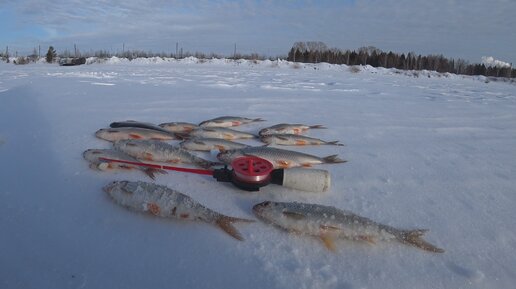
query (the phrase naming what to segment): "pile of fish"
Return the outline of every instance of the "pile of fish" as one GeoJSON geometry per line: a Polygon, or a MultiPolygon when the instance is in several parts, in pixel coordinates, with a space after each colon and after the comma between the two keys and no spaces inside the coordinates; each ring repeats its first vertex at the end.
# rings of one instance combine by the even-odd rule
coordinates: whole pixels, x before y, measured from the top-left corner
{"type": "MultiPolygon", "coordinates": [[[[99,138],[113,143],[110,148],[86,150],[83,155],[93,169],[104,171],[113,170],[140,170],[152,179],[158,174],[167,174],[164,170],[150,164],[177,164],[194,166],[207,169],[229,164],[236,158],[243,156],[253,156],[268,160],[276,168],[310,167],[314,165],[344,163],[337,155],[321,157],[292,150],[281,149],[273,146],[291,146],[324,145],[344,146],[337,141],[327,141],[303,135],[313,129],[326,129],[321,125],[311,125],[282,123],[260,129],[257,134],[233,129],[238,126],[264,122],[262,118],[250,118],[230,116],[222,116],[195,124],[186,122],[170,122],[157,125],[150,123],[134,121],[112,122],[109,128],[100,129],[94,134],[99,138]],[[197,155],[218,150],[217,161],[197,155]],[[233,141],[237,139],[247,141],[262,141],[261,145],[252,145],[233,141]],[[178,141],[175,145],[168,142],[178,141]]],[[[254,214],[261,220],[290,232],[294,232],[318,237],[328,249],[335,251],[334,241],[339,238],[374,243],[381,240],[394,240],[432,252],[441,253],[445,251],[421,239],[426,230],[402,230],[378,223],[350,212],[327,206],[297,203],[281,203],[266,201],[252,207],[254,214]]],[[[234,238],[241,241],[243,237],[232,224],[236,222],[254,222],[251,220],[227,216],[209,209],[188,196],[164,186],[143,182],[115,181],[104,187],[104,191],[117,203],[134,211],[147,212],[155,216],[175,218],[183,220],[200,220],[217,226],[234,238]]]]}

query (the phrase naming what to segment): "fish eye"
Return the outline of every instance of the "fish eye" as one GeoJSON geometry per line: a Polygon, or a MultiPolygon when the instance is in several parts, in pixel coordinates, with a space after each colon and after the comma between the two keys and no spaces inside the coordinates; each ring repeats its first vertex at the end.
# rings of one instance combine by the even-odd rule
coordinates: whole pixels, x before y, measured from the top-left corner
{"type": "Polygon", "coordinates": [[[272,203],[270,201],[266,201],[261,204],[264,206],[268,206],[272,203]]]}

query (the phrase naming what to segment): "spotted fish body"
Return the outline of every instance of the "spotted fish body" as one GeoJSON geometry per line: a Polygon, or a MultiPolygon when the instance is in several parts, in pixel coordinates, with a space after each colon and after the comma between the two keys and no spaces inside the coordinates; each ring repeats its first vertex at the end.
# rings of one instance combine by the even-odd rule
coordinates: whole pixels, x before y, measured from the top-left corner
{"type": "Polygon", "coordinates": [[[428,230],[402,230],[375,222],[367,218],[359,216],[349,211],[341,210],[334,207],[314,204],[273,202],[267,201],[253,206],[253,211],[260,219],[278,226],[289,231],[320,237],[329,250],[335,250],[334,240],[342,238],[354,240],[365,241],[372,243],[376,241],[395,240],[405,244],[411,245],[430,252],[442,253],[445,251],[423,240],[422,235],[428,230]]]}
{"type": "Polygon", "coordinates": [[[126,120],[128,121],[112,122],[110,125],[111,128],[132,127],[149,129],[158,131],[166,133],[170,132],[161,127],[151,123],[135,121],[133,120],[126,120]]]}
{"type": "Polygon", "coordinates": [[[268,147],[262,147],[250,147],[242,149],[229,150],[218,154],[216,158],[229,165],[235,158],[246,156],[253,156],[265,159],[272,163],[275,168],[310,167],[317,164],[332,163],[342,163],[347,161],[338,158],[337,155],[333,155],[321,158],[316,156],[294,151],[268,147]]]}
{"type": "Polygon", "coordinates": [[[249,147],[248,145],[244,144],[216,138],[195,138],[193,139],[186,140],[180,143],[181,147],[187,150],[202,151],[208,151],[215,150],[224,151],[232,149],[237,149],[249,147]]]}
{"type": "Polygon", "coordinates": [[[264,121],[264,120],[260,118],[252,119],[243,117],[227,116],[221,116],[223,117],[219,117],[201,122],[198,126],[205,127],[227,127],[238,126],[254,122],[259,122],[264,121]]]}
{"type": "Polygon", "coordinates": [[[155,179],[155,174],[157,173],[166,174],[167,172],[162,170],[143,166],[139,165],[141,162],[134,158],[122,152],[116,150],[110,149],[89,149],[83,152],[83,156],[90,164],[90,168],[104,171],[108,170],[121,169],[130,170],[135,169],[140,170],[150,177],[151,179],[155,179]],[[104,160],[107,159],[123,161],[133,163],[133,164],[110,161],[104,160]]]}
{"type": "Polygon", "coordinates": [[[158,131],[150,129],[133,127],[122,127],[118,128],[110,128],[102,129],[98,130],[95,134],[98,138],[113,142],[120,140],[134,139],[147,140],[173,140],[177,138],[171,133],[158,131]]]}
{"type": "Polygon", "coordinates": [[[198,127],[198,125],[192,123],[182,122],[167,122],[169,123],[165,123],[159,124],[159,126],[168,131],[174,133],[188,133],[192,131],[194,129],[198,127]]]}
{"type": "Polygon", "coordinates": [[[265,135],[260,137],[261,141],[268,144],[284,145],[289,146],[293,146],[316,145],[330,145],[343,146],[343,144],[339,144],[338,141],[326,141],[319,139],[305,136],[301,135],[291,134],[272,134],[270,135],[265,135]]]}
{"type": "Polygon", "coordinates": [[[201,158],[196,156],[184,149],[169,144],[164,142],[151,140],[122,140],[114,143],[114,148],[131,156],[140,160],[159,162],[176,163],[187,163],[196,165],[205,168],[209,168],[218,164],[201,158]]]}
{"type": "Polygon", "coordinates": [[[310,129],[323,129],[327,128],[322,125],[312,125],[296,124],[292,124],[282,123],[270,127],[264,128],[259,131],[259,135],[262,136],[274,134],[294,134],[298,135],[304,133],[310,129]]]}
{"type": "Polygon", "coordinates": [[[250,133],[243,132],[227,128],[217,127],[207,127],[205,128],[197,128],[192,131],[187,135],[181,135],[182,137],[187,138],[216,138],[228,140],[241,139],[249,139],[256,138],[256,136],[250,133]]]}
{"type": "Polygon", "coordinates": [[[226,216],[210,209],[202,205],[190,197],[167,187],[144,182],[116,181],[107,185],[103,189],[117,204],[135,211],[146,212],[159,217],[171,218],[194,221],[198,220],[215,225],[219,227],[234,238],[242,241],[243,238],[236,228],[231,224],[235,222],[254,222],[250,220],[226,216]]]}

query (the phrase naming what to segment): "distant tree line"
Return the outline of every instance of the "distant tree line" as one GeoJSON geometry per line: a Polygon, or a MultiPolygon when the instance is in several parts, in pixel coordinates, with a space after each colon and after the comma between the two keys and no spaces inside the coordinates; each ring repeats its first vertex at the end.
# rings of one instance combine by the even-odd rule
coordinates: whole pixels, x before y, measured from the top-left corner
{"type": "Polygon", "coordinates": [[[443,73],[447,72],[456,74],[471,75],[480,75],[496,77],[516,77],[516,69],[509,67],[486,66],[483,64],[471,64],[461,58],[457,60],[446,58],[442,55],[430,55],[424,56],[411,52],[404,54],[395,53],[391,51],[385,52],[373,46],[359,48],[358,51],[342,50],[334,48],[328,48],[323,42],[311,41],[309,42],[296,42],[293,46],[288,54],[287,60],[295,62],[312,63],[326,62],[333,64],[360,65],[370,65],[374,67],[395,68],[402,70],[431,70],[443,73]]]}

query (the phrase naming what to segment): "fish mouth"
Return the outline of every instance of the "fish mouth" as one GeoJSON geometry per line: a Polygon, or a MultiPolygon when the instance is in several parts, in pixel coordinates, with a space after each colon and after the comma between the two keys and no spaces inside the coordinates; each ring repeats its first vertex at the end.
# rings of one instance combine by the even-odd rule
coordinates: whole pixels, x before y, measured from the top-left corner
{"type": "Polygon", "coordinates": [[[254,205],[252,209],[255,214],[260,215],[261,215],[263,211],[266,207],[270,205],[271,202],[270,201],[267,201],[254,205]]]}
{"type": "Polygon", "coordinates": [[[116,186],[118,182],[116,181],[114,181],[110,183],[102,188],[104,192],[109,193],[107,194],[111,194],[111,193],[116,186]]]}

